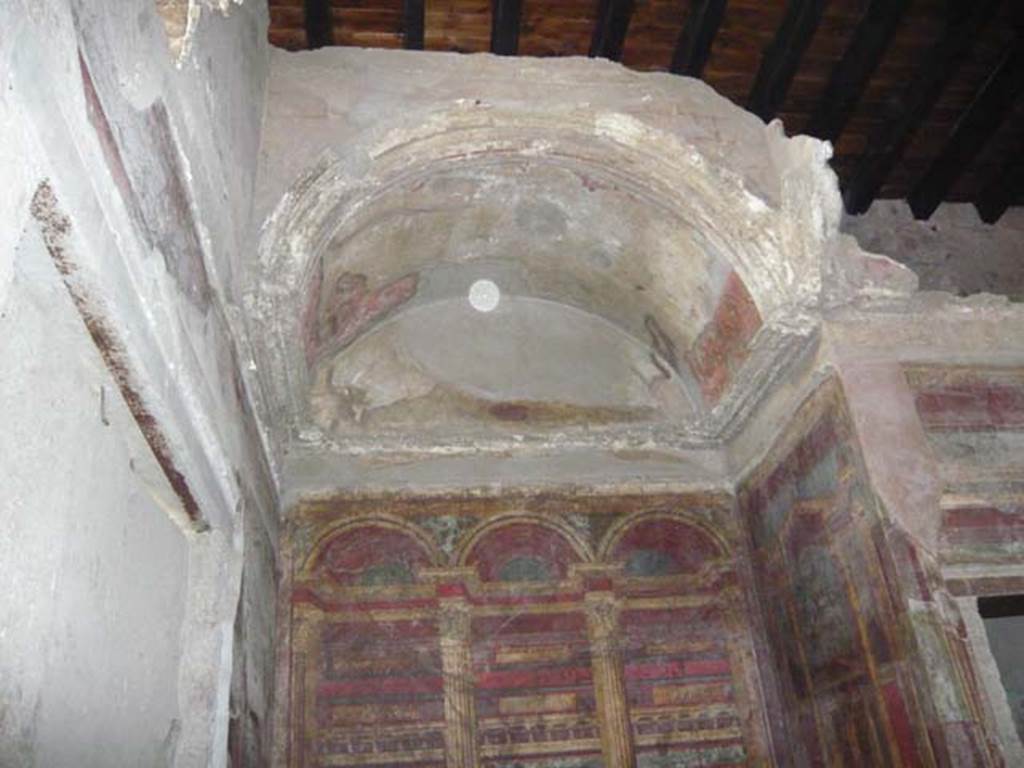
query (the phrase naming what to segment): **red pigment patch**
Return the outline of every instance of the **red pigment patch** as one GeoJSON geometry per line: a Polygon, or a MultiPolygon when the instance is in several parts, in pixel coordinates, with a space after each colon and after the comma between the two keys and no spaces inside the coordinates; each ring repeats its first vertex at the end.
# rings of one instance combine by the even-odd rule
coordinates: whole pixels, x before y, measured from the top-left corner
{"type": "Polygon", "coordinates": [[[929,389],[917,393],[915,400],[918,413],[927,430],[955,430],[959,429],[984,431],[996,429],[1015,429],[1024,428],[1024,387],[1015,387],[988,381],[978,380],[972,382],[929,389]]]}
{"type": "Polygon", "coordinates": [[[944,513],[940,535],[944,550],[949,552],[967,548],[975,552],[982,550],[987,551],[987,557],[1014,561],[1013,549],[1024,542],[1024,507],[1013,507],[1006,509],[976,507],[949,510],[944,513]]]}
{"type": "Polygon", "coordinates": [[[337,278],[329,294],[321,304],[321,321],[316,333],[317,352],[326,345],[344,347],[350,344],[374,323],[415,296],[418,286],[418,275],[414,273],[395,280],[375,290],[368,290],[366,276],[362,274],[344,273],[337,278]]]}
{"type": "Polygon", "coordinates": [[[529,416],[529,409],[525,405],[513,403],[499,403],[490,407],[489,412],[496,418],[503,421],[526,421],[529,416]]]}
{"type": "Polygon", "coordinates": [[[707,402],[713,404],[719,400],[736,372],[749,354],[748,344],[761,326],[761,318],[754,302],[742,281],[735,272],[731,272],[727,279],[713,316],[685,356],[696,377],[707,402]]]}
{"type": "Polygon", "coordinates": [[[904,701],[902,692],[897,683],[890,683],[882,687],[883,697],[893,729],[899,752],[905,765],[916,765],[921,763],[911,721],[904,701]]]}

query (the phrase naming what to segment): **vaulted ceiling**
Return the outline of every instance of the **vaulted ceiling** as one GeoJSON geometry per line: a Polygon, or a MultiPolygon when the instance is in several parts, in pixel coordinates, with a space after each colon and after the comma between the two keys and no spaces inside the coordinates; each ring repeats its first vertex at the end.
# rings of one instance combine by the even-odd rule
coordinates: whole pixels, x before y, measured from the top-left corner
{"type": "Polygon", "coordinates": [[[907,198],[917,218],[928,218],[941,201],[974,202],[985,221],[997,221],[1008,206],[1024,204],[1024,3],[1017,0],[622,0],[270,0],[270,43],[292,50],[335,45],[494,53],[529,56],[601,56],[639,70],[663,70],[702,78],[722,94],[766,119],[781,118],[790,134],[805,133],[834,141],[836,169],[849,213],[863,212],[875,198],[907,198]]]}

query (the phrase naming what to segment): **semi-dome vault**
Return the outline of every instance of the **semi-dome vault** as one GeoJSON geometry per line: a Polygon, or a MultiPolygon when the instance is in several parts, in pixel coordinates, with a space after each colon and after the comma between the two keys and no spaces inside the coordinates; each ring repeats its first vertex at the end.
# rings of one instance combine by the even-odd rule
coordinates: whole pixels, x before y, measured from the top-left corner
{"type": "Polygon", "coordinates": [[[325,70],[323,57],[289,68],[277,86],[288,98],[268,120],[268,133],[281,127],[280,147],[271,146],[261,186],[267,218],[250,295],[257,363],[272,431],[342,446],[360,446],[367,440],[438,445],[553,434],[587,440],[614,436],[679,443],[717,441],[735,428],[814,338],[819,307],[894,284],[900,290],[914,281],[890,262],[863,254],[836,234],[840,204],[824,143],[804,138],[791,139],[719,97],[697,80],[636,74],[590,62],[546,62],[544,90],[530,87],[521,67],[494,58],[416,57],[417,78],[403,78],[400,66],[374,72],[372,53],[360,52],[358,63],[339,50],[332,60],[354,80],[374,78],[374,89],[339,89],[338,70],[325,70]],[[480,280],[499,291],[482,310],[468,296],[480,280]],[[306,114],[316,114],[316,127],[296,139],[306,114]],[[364,105],[355,93],[373,93],[372,122],[364,105]],[[329,80],[337,92],[309,101],[329,80]]]}

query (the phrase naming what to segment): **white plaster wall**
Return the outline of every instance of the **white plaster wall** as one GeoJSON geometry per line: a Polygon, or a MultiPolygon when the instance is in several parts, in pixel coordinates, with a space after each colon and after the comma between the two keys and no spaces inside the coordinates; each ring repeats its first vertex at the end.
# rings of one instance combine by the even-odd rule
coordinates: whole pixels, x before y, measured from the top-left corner
{"type": "Polygon", "coordinates": [[[178,681],[188,577],[186,536],[172,519],[174,499],[91,340],[37,234],[27,229],[18,245],[3,252],[12,274],[0,312],[0,412],[4,415],[0,441],[0,611],[0,766],[25,767],[170,765],[179,718],[178,681]]]}
{"type": "MultiPolygon", "coordinates": [[[[167,50],[153,0],[102,3],[89,0],[15,0],[0,5],[0,95],[0,297],[0,587],[0,765],[164,765],[205,765],[225,764],[232,665],[254,681],[233,704],[267,719],[272,659],[276,503],[273,482],[237,370],[231,306],[233,264],[247,256],[238,244],[248,231],[266,68],[266,3],[203,3],[189,53],[177,65],[167,50]],[[171,521],[182,513],[144,442],[132,447],[138,428],[125,414],[115,387],[54,268],[52,253],[35,269],[24,267],[25,253],[43,246],[29,210],[34,191],[46,180],[70,228],[63,249],[92,305],[119,337],[121,359],[198,501],[210,533],[182,532],[171,521]],[[186,297],[165,266],[181,256],[157,237],[155,246],[124,198],[122,174],[156,212],[167,191],[156,162],[180,164],[182,187],[176,210],[193,219],[211,287],[209,304],[201,309],[186,297]],[[78,56],[87,62],[126,171],[119,170],[93,121],[78,56]],[[155,145],[147,116],[162,103],[168,130],[155,145]],[[242,564],[250,556],[256,570],[244,604],[239,604],[242,564]],[[97,399],[103,384],[111,427],[100,422],[97,399]],[[245,631],[235,647],[232,633],[237,614],[245,631]],[[173,720],[180,724],[176,751],[173,720]]],[[[143,223],[170,238],[184,225],[179,216],[151,217],[143,223]]]]}
{"type": "Polygon", "coordinates": [[[855,236],[862,247],[872,252],[883,253],[913,269],[919,276],[921,289],[947,291],[961,295],[985,292],[1010,296],[1014,301],[1024,301],[1024,267],[1020,258],[1024,250],[1024,208],[1010,208],[995,225],[984,224],[971,204],[942,204],[929,220],[915,221],[907,203],[895,200],[882,200],[875,203],[862,216],[845,216],[840,229],[855,236]]]}

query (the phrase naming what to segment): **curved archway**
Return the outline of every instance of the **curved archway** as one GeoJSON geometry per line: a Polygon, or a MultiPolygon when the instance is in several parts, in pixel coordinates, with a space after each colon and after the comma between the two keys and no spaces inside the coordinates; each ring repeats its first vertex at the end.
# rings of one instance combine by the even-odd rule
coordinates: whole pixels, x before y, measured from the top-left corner
{"type": "MultiPolygon", "coordinates": [[[[267,337],[279,376],[293,421],[314,421],[327,435],[406,429],[429,413],[448,426],[515,424],[517,429],[579,423],[697,424],[731,392],[755,377],[736,375],[752,356],[760,331],[780,307],[817,301],[821,260],[794,240],[799,214],[786,208],[784,190],[767,181],[755,196],[739,176],[715,165],[679,138],[624,115],[573,113],[555,117],[515,112],[515,129],[504,128],[497,115],[455,110],[433,114],[413,127],[391,125],[363,139],[353,156],[326,155],[290,189],[270,220],[263,237],[261,298],[275,317],[287,319],[267,337]],[[508,309],[527,317],[555,311],[559,321],[537,320],[545,329],[568,325],[578,311],[583,335],[603,341],[611,351],[591,357],[617,361],[610,374],[580,378],[605,383],[586,400],[565,402],[558,387],[526,387],[516,375],[526,357],[489,351],[533,344],[535,357],[557,361],[565,357],[526,321],[514,335],[439,361],[422,338],[454,334],[469,339],[489,321],[467,309],[466,289],[482,276],[500,283],[508,309]],[[479,374],[499,370],[501,360],[510,361],[502,377],[479,374]],[[350,176],[353,164],[365,172],[350,176]]],[[[767,370],[779,348],[769,343],[755,364],[767,370]]],[[[567,364],[549,380],[557,382],[575,367],[567,364]]]]}

